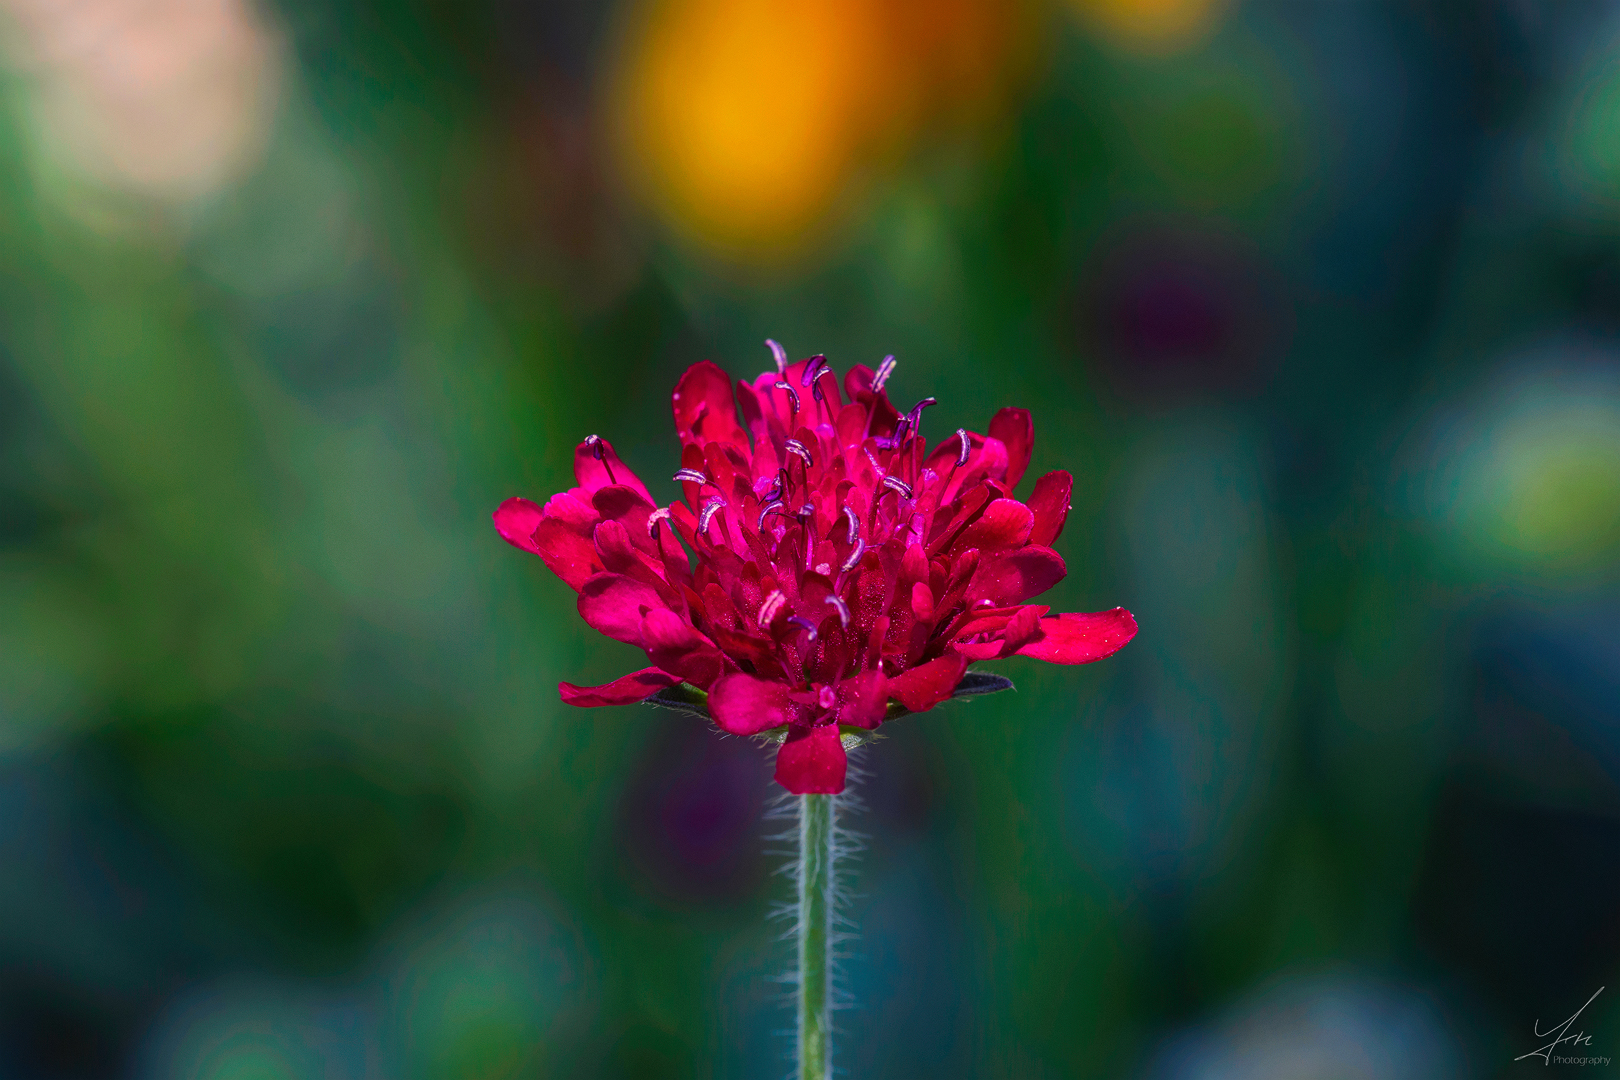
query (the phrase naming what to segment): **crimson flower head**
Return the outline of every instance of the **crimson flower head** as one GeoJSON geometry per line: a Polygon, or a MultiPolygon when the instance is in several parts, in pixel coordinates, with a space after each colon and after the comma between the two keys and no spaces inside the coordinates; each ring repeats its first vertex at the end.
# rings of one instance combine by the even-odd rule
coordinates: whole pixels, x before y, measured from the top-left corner
{"type": "Polygon", "coordinates": [[[1030,461],[1034,430],[1027,410],[1005,407],[991,418],[986,435],[959,429],[929,449],[921,430],[928,397],[901,415],[884,391],[895,362],[855,367],[840,381],[821,355],[790,364],[781,347],[770,341],[777,369],[737,384],[711,361],[689,367],[675,387],[672,409],[683,450],[676,474],[684,497],[662,507],[606,441],[592,434],[575,451],[576,486],[539,505],[522,498],[507,499],[493,516],[505,540],[536,555],[577,593],[580,617],[605,635],[645,650],[651,665],[598,688],[559,684],[563,701],[587,708],[654,699],[702,702],[720,728],[739,735],[780,734],[776,779],[793,794],[843,791],[846,772],[845,738],[909,712],[923,712],[958,692],[970,663],[1019,655],[1069,665],[1108,657],[1135,636],[1136,622],[1124,608],[1088,614],[1049,614],[1050,607],[1027,603],[1062,580],[1066,564],[1052,547],[1066,523],[1073,478],[1064,470],[1043,475],[1023,502],[1013,494],[1030,461]]]}

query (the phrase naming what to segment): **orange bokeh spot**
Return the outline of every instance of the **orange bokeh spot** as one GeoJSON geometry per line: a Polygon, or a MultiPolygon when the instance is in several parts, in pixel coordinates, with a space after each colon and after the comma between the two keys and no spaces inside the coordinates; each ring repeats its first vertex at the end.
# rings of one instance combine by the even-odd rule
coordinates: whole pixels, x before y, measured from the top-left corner
{"type": "Polygon", "coordinates": [[[625,54],[617,88],[619,117],[632,172],[650,200],[686,234],[708,246],[755,258],[778,256],[797,249],[837,202],[860,167],[885,147],[904,142],[919,120],[936,108],[983,96],[1001,66],[1007,19],[985,0],[951,0],[931,5],[860,0],[667,0],[648,10],[625,54]]]}

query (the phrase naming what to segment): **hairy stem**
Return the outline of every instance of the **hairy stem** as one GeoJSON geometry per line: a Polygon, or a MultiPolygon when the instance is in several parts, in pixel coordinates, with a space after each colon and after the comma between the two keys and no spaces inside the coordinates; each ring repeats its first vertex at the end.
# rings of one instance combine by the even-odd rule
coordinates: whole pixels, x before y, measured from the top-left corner
{"type": "Polygon", "coordinates": [[[798,872],[798,1080],[828,1080],[831,1072],[830,979],[836,858],[834,843],[836,795],[809,794],[800,796],[798,872]]]}

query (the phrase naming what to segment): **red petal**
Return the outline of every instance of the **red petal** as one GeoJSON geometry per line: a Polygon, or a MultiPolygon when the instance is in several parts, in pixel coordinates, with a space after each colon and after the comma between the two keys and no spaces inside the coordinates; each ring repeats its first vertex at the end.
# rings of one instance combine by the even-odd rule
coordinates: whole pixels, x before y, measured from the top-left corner
{"type": "Polygon", "coordinates": [[[654,667],[649,667],[622,677],[608,684],[595,687],[582,687],[566,682],[559,683],[559,692],[564,703],[580,707],[600,707],[636,703],[669,686],[678,684],[681,680],[654,667]]]}
{"type": "Polygon", "coordinates": [[[1063,529],[1070,506],[1073,483],[1072,477],[1067,471],[1059,470],[1042,476],[1036,483],[1027,505],[1033,514],[1033,525],[1028,539],[1030,544],[1051,547],[1063,529]]]}
{"type": "Polygon", "coordinates": [[[888,699],[887,680],[880,669],[872,669],[845,680],[838,686],[837,722],[867,728],[875,728],[881,723],[885,714],[888,699]]]}
{"type": "Polygon", "coordinates": [[[924,581],[916,581],[912,587],[910,597],[910,612],[917,621],[926,621],[932,618],[935,608],[935,601],[929,586],[924,581]]]}
{"type": "Polygon", "coordinates": [[[958,653],[952,652],[887,679],[887,692],[889,697],[900,701],[903,706],[913,712],[921,712],[950,697],[966,670],[968,659],[958,653]]]}
{"type": "Polygon", "coordinates": [[[1067,613],[1040,619],[1040,632],[1036,638],[1017,650],[1017,654],[1055,663],[1070,664],[1088,663],[1111,655],[1130,641],[1137,633],[1137,624],[1132,614],[1121,607],[1097,613],[1067,613]]]}
{"type": "Polygon", "coordinates": [[[595,447],[590,442],[582,442],[576,447],[574,459],[575,476],[580,486],[589,494],[610,486],[620,485],[628,487],[651,503],[652,497],[645,485],[628,466],[624,464],[606,439],[598,439],[595,447]],[[596,447],[602,449],[603,461],[596,460],[596,447]]]}
{"type": "Polygon", "coordinates": [[[537,552],[551,571],[577,592],[589,578],[603,569],[596,547],[590,540],[576,532],[560,519],[546,516],[535,531],[534,541],[537,552]]]}
{"type": "Polygon", "coordinates": [[[1028,541],[1034,520],[1030,509],[1013,499],[996,499],[988,503],[980,517],[963,531],[951,545],[953,550],[979,549],[984,555],[1008,548],[1020,547],[1028,541]]]}
{"type": "Polygon", "coordinates": [[[721,677],[709,690],[709,708],[715,722],[723,729],[734,734],[749,735],[788,723],[792,716],[786,683],[761,679],[746,674],[734,673],[721,677]]]}
{"type": "Polygon", "coordinates": [[[845,391],[851,401],[857,400],[860,394],[869,392],[875,376],[874,370],[862,364],[855,364],[847,371],[844,380],[845,391]]]}
{"type": "Polygon", "coordinates": [[[666,607],[664,603],[650,586],[622,574],[603,572],[592,576],[582,584],[577,606],[580,614],[587,624],[613,639],[633,644],[641,644],[641,624],[647,611],[666,607]]]}
{"type": "Polygon", "coordinates": [[[539,555],[539,550],[533,539],[533,535],[543,516],[541,508],[529,500],[521,497],[513,497],[504,501],[492,515],[495,526],[502,538],[512,545],[539,555]]]}
{"type": "Polygon", "coordinates": [[[626,527],[615,519],[598,523],[593,531],[593,543],[604,568],[617,573],[629,573],[631,566],[640,561],[626,527]]]}
{"type": "Polygon", "coordinates": [[[959,643],[951,646],[952,650],[960,654],[969,662],[975,662],[999,658],[1003,650],[1003,643],[996,640],[991,641],[972,643],[959,643]]]}
{"type": "Polygon", "coordinates": [[[965,596],[971,608],[986,600],[997,607],[1019,604],[1046,591],[1062,580],[1066,573],[1066,567],[1061,557],[1051,549],[1034,545],[983,559],[965,596]]]}
{"type": "Polygon", "coordinates": [[[614,485],[600,489],[592,494],[590,505],[603,520],[615,520],[624,526],[635,545],[649,551],[655,551],[656,547],[646,530],[647,519],[654,509],[653,504],[632,488],[621,485],[614,485]]]}
{"type": "Polygon", "coordinates": [[[844,791],[847,766],[847,758],[836,724],[829,724],[811,728],[800,728],[790,733],[778,753],[775,774],[776,781],[793,794],[836,794],[844,791]]]}
{"type": "Polygon", "coordinates": [[[1027,468],[1031,456],[1034,435],[1031,415],[1028,410],[1017,408],[1003,408],[997,412],[990,422],[987,433],[991,437],[999,440],[1006,446],[1008,461],[1005,482],[1009,488],[1015,487],[1027,468]]]}
{"type": "Polygon", "coordinates": [[[675,423],[683,444],[694,442],[701,445],[714,441],[731,443],[746,453],[750,447],[738,421],[730,377],[712,361],[703,361],[689,367],[679,381],[672,398],[675,423]]]}
{"type": "Polygon", "coordinates": [[[684,680],[703,689],[712,685],[723,673],[725,665],[722,655],[714,643],[697,631],[681,617],[668,609],[657,608],[649,611],[641,622],[641,638],[650,658],[660,669],[677,674],[684,680]]]}
{"type": "Polygon", "coordinates": [[[543,509],[544,516],[558,520],[582,536],[588,537],[601,516],[592,505],[567,491],[553,496],[548,500],[543,509]]]}
{"type": "Polygon", "coordinates": [[[1050,609],[1043,605],[1030,605],[1019,608],[1003,629],[1001,656],[1011,656],[1020,648],[1041,633],[1040,627],[1041,617],[1050,609]]]}

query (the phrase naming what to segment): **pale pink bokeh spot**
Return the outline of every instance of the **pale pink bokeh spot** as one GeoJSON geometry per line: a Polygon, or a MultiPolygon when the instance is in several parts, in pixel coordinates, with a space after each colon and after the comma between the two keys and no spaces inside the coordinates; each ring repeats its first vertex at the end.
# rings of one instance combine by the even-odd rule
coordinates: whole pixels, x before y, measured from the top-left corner
{"type": "Polygon", "coordinates": [[[40,148],[60,167],[96,184],[167,202],[192,200],[226,187],[251,170],[263,154],[281,88],[282,43],[247,0],[0,0],[7,32],[7,62],[32,83],[31,109],[40,148]]]}

